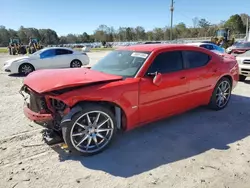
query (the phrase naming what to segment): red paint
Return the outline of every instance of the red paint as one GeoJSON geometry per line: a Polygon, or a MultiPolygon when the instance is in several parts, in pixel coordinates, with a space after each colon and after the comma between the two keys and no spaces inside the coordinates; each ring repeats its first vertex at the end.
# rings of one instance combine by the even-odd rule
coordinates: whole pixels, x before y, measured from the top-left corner
{"type": "Polygon", "coordinates": [[[27,117],[31,120],[40,122],[44,122],[49,121],[53,119],[51,114],[44,114],[36,113],[32,111],[27,107],[24,107],[24,110],[23,108],[25,116],[27,117]]]}
{"type": "Polygon", "coordinates": [[[33,73],[25,79],[24,84],[36,91],[40,93],[63,88],[70,86],[83,85],[90,83],[102,81],[115,80],[115,81],[86,86],[85,87],[72,90],[57,96],[50,94],[46,94],[46,98],[52,97],[62,101],[70,107],[72,107],[80,101],[107,101],[115,104],[121,107],[125,114],[127,123],[126,125],[127,131],[140,125],[177,114],[199,106],[208,104],[214,88],[219,79],[224,76],[230,76],[233,81],[233,87],[236,86],[238,79],[238,65],[235,58],[227,57],[222,57],[206,49],[192,46],[182,45],[174,45],[155,44],[151,45],[138,45],[119,48],[119,50],[146,51],[152,53],[139,71],[135,78],[128,78],[123,80],[120,76],[110,75],[82,68],[80,69],[44,70],[33,73]],[[161,52],[173,51],[174,50],[192,50],[204,52],[211,56],[210,62],[204,67],[189,69],[185,69],[177,72],[162,74],[154,81],[158,84],[153,84],[153,77],[144,76],[148,68],[156,56],[161,52]]]}
{"type": "Polygon", "coordinates": [[[104,81],[109,81],[122,79],[122,77],[113,75],[110,75],[84,68],[69,68],[65,69],[47,69],[36,71],[28,75],[24,81],[24,84],[29,86],[33,90],[39,93],[48,92],[54,90],[62,89],[63,88],[89,84],[90,83],[104,81]]]}
{"type": "Polygon", "coordinates": [[[242,54],[249,50],[250,50],[250,48],[236,48],[232,49],[233,50],[229,53],[232,54],[242,54]]]}

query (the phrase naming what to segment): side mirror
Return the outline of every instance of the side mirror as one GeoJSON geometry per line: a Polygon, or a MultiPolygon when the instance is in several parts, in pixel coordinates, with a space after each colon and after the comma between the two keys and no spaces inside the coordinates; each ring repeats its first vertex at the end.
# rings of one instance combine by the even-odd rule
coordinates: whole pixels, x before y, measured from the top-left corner
{"type": "Polygon", "coordinates": [[[160,73],[154,72],[156,73],[148,73],[148,76],[153,76],[153,83],[157,86],[159,86],[161,84],[162,80],[162,74],[160,73]]]}

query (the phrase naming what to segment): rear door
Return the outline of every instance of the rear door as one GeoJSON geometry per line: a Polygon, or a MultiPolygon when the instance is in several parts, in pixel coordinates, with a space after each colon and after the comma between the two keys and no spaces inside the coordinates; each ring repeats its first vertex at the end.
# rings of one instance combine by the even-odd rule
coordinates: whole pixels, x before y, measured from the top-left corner
{"type": "Polygon", "coordinates": [[[70,64],[73,59],[72,57],[73,51],[65,49],[59,49],[61,48],[57,49],[56,48],[56,53],[55,64],[57,67],[58,68],[69,68],[70,66],[70,64]]]}
{"type": "Polygon", "coordinates": [[[186,79],[185,74],[181,51],[168,51],[159,53],[154,60],[148,70],[146,74],[141,80],[139,86],[139,106],[140,122],[143,123],[149,122],[176,112],[181,111],[186,108],[186,96],[188,91],[188,87],[186,79]],[[162,81],[160,85],[156,86],[153,82],[154,77],[149,75],[156,72],[161,73],[162,75],[162,81]]]}
{"type": "Polygon", "coordinates": [[[186,70],[186,74],[188,82],[189,82],[189,94],[190,92],[189,106],[191,107],[199,105],[204,102],[207,98],[214,82],[213,78],[214,74],[217,71],[215,67],[214,69],[215,64],[212,60],[211,56],[203,52],[199,51],[187,50],[189,51],[184,51],[182,52],[186,70]]]}

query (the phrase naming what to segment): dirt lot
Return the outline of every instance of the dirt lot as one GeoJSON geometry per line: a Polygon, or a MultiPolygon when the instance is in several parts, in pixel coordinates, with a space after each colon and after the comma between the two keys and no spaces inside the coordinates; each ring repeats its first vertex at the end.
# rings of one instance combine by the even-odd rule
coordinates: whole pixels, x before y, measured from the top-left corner
{"type": "MultiPolygon", "coordinates": [[[[250,109],[250,81],[239,83],[233,94],[231,101],[226,109],[216,112],[201,108],[173,118],[148,125],[125,134],[116,140],[110,148],[101,154],[86,158],[78,156],[71,156],[59,147],[49,147],[41,141],[41,128],[25,118],[22,112],[23,99],[18,93],[23,78],[10,76],[1,70],[0,75],[0,106],[0,188],[27,188],[47,187],[64,188],[81,188],[86,187],[90,188],[113,187],[119,188],[124,187],[142,188],[155,187],[165,188],[169,187],[184,188],[203,188],[207,187],[216,188],[249,188],[250,182],[250,109]]],[[[94,52],[89,55],[93,63],[108,52],[94,52]]],[[[0,67],[2,67],[5,60],[11,57],[4,55],[0,55],[0,67]]]]}

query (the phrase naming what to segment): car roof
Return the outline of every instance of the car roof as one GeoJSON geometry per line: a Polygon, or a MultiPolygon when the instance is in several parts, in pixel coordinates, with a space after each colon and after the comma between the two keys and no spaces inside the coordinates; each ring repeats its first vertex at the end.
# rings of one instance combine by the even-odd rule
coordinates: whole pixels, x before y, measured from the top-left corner
{"type": "Polygon", "coordinates": [[[216,45],[212,43],[199,42],[195,42],[197,43],[188,43],[185,45],[192,45],[196,46],[205,45],[203,44],[208,45],[216,45]]]}
{"type": "Polygon", "coordinates": [[[150,52],[164,49],[177,48],[184,48],[182,47],[186,48],[191,48],[191,46],[194,48],[193,44],[192,46],[191,44],[190,47],[187,46],[189,45],[183,44],[141,44],[143,45],[138,45],[126,46],[117,48],[117,50],[124,50],[137,51],[141,51],[150,52]]]}
{"type": "Polygon", "coordinates": [[[43,49],[49,50],[47,49],[62,49],[74,51],[72,48],[62,47],[47,47],[43,49]]]}

